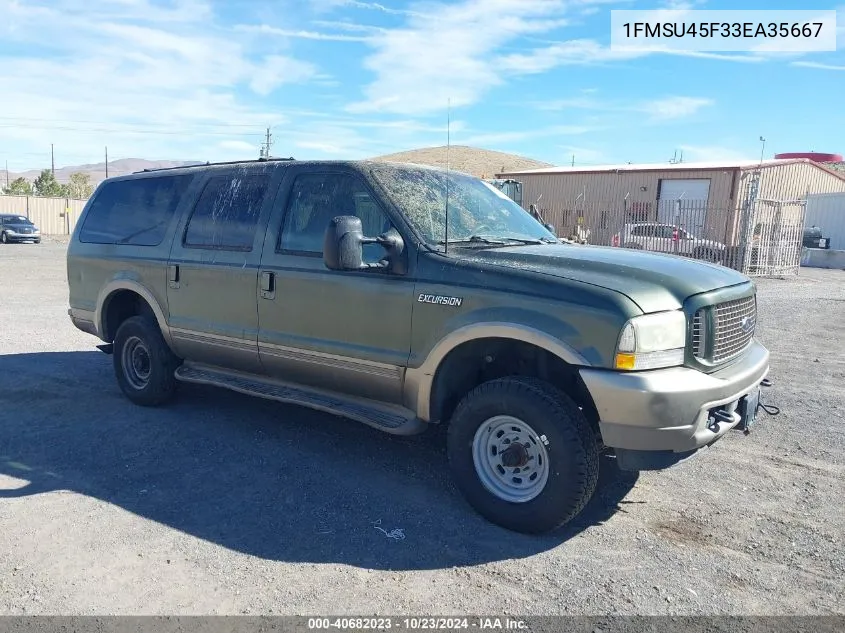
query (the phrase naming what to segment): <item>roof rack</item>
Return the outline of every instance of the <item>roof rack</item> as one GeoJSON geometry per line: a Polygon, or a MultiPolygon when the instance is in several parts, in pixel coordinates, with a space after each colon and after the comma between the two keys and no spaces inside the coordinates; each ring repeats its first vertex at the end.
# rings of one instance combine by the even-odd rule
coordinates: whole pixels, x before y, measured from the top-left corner
{"type": "Polygon", "coordinates": [[[271,157],[271,158],[262,157],[258,159],[250,159],[233,161],[197,163],[197,164],[170,167],[152,168],[146,168],[142,170],[134,172],[135,174],[142,173],[163,171],[181,169],[187,169],[199,167],[212,166],[233,165],[247,163],[274,162],[286,162],[295,161],[294,157],[280,158],[271,157]]]}

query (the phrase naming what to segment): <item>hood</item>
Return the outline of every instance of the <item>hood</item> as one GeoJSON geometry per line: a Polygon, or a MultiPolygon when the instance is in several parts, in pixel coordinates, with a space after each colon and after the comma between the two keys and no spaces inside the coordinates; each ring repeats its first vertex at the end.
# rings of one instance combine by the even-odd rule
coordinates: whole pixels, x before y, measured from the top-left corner
{"type": "Polygon", "coordinates": [[[558,244],[548,244],[473,250],[454,250],[467,259],[483,264],[514,267],[556,277],[583,282],[616,291],[630,298],[646,313],[680,308],[687,297],[716,289],[750,282],[747,277],[731,269],[692,259],[632,249],[558,244]]]}
{"type": "Polygon", "coordinates": [[[22,223],[15,222],[11,223],[7,223],[2,226],[11,228],[15,230],[20,229],[37,229],[36,225],[27,223],[22,223]]]}

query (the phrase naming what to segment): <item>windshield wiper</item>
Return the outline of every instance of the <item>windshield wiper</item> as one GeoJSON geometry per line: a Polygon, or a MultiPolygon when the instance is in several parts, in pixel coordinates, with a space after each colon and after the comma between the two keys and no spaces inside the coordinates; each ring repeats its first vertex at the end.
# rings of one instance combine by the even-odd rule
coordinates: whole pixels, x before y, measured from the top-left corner
{"type": "MultiPolygon", "coordinates": [[[[498,236],[494,237],[487,237],[479,235],[473,235],[467,238],[455,239],[449,239],[448,244],[474,244],[497,245],[504,246],[518,244],[534,244],[553,243],[546,238],[530,238],[502,237],[498,236]]],[[[442,240],[437,243],[442,245],[446,242],[442,240]]]]}

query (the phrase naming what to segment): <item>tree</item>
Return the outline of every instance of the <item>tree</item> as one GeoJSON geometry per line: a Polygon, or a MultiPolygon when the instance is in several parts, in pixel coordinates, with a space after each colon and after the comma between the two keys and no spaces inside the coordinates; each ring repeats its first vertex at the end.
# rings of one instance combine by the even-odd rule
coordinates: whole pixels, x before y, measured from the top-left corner
{"type": "Polygon", "coordinates": [[[32,185],[24,177],[19,177],[14,180],[4,189],[4,193],[8,195],[22,195],[29,196],[33,194],[32,185]]]}
{"type": "Polygon", "coordinates": [[[70,182],[65,186],[68,197],[82,200],[90,198],[93,193],[94,188],[90,181],[90,175],[80,172],[75,172],[70,175],[70,182]]]}
{"type": "Polygon", "coordinates": [[[44,169],[34,182],[35,195],[47,197],[62,197],[64,193],[63,188],[58,182],[50,169],[44,169]]]}

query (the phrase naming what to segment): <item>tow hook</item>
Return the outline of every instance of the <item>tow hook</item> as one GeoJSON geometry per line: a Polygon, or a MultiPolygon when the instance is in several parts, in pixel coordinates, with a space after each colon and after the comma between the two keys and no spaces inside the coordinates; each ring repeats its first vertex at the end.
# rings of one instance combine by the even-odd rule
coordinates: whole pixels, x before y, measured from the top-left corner
{"type": "Polygon", "coordinates": [[[708,420],[708,430],[714,433],[719,433],[719,422],[730,423],[734,421],[732,415],[722,410],[717,409],[710,412],[710,420],[708,420]]]}
{"type": "MultiPolygon", "coordinates": [[[[768,405],[762,402],[762,396],[758,404],[758,410],[761,409],[769,415],[773,417],[778,415],[780,411],[779,407],[772,405],[768,405]]],[[[760,382],[760,387],[771,387],[773,383],[767,377],[760,382]]]]}

